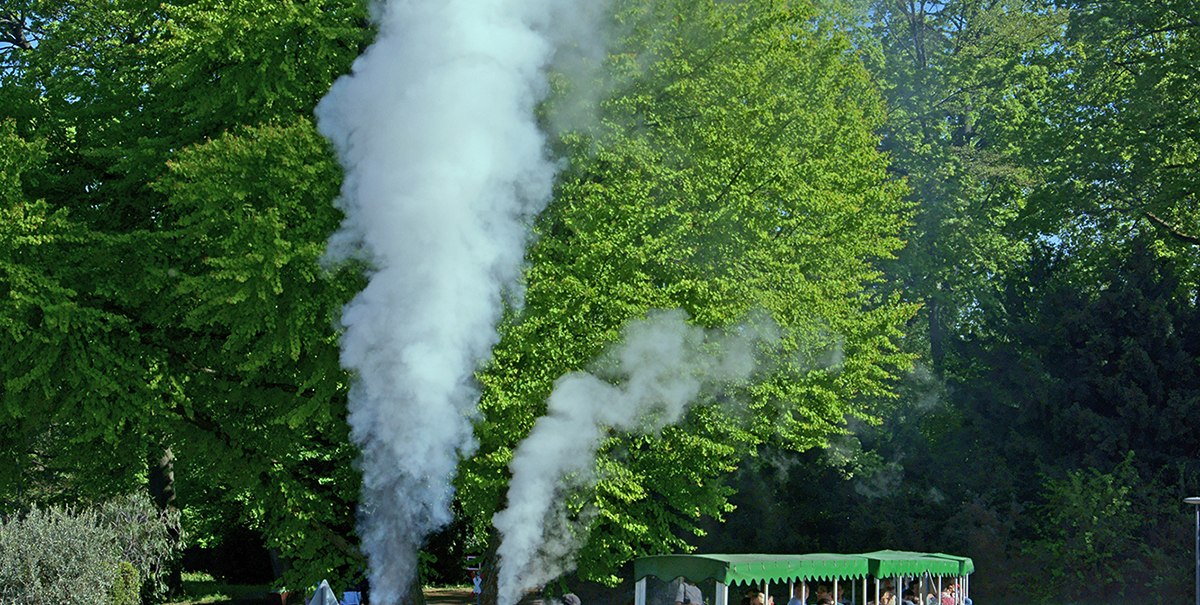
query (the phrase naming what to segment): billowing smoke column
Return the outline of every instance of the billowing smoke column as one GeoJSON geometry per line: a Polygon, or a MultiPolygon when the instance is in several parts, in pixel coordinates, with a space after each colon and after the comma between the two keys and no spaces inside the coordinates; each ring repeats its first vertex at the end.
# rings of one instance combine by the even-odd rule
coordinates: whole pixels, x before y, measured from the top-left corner
{"type": "Polygon", "coordinates": [[[348,407],[352,436],[362,451],[363,492],[360,503],[359,531],[370,565],[372,600],[387,605],[400,601],[414,578],[417,551],[428,535],[451,520],[452,481],[458,459],[475,449],[471,426],[479,393],[471,377],[497,340],[495,328],[505,295],[511,295],[518,278],[531,219],[549,200],[555,169],[544,153],[545,140],[534,119],[534,108],[547,92],[544,72],[555,51],[555,41],[589,30],[577,20],[595,11],[566,11],[567,0],[395,0],[373,6],[378,39],[355,63],[352,74],[338,80],[316,110],[320,131],[333,142],[346,174],[340,204],[347,217],[329,245],[329,257],[365,259],[372,271],[367,287],[343,310],[342,364],[356,373],[348,407]]]}
{"type": "Polygon", "coordinates": [[[593,486],[595,454],[610,430],[653,432],[681,420],[692,402],[705,393],[746,378],[755,370],[757,343],[775,338],[773,325],[764,320],[718,336],[687,323],[684,312],[678,310],[653,312],[645,319],[629,323],[622,342],[600,361],[601,373],[608,380],[580,371],[559,378],[549,399],[547,415],[539,419],[526,439],[519,445],[510,464],[512,475],[508,495],[508,508],[496,514],[493,522],[503,537],[499,549],[499,604],[514,604],[526,590],[537,587],[571,569],[574,551],[578,548],[586,520],[570,518],[563,503],[569,491],[593,486]]]}

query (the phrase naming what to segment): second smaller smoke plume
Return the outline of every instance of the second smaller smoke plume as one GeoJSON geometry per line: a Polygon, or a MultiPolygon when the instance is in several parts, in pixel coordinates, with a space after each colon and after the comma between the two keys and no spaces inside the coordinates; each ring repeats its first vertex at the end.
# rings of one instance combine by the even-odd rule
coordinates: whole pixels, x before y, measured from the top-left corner
{"type": "Polygon", "coordinates": [[[729,334],[712,334],[699,327],[689,325],[683,310],[653,312],[644,319],[629,323],[622,339],[599,363],[606,380],[586,372],[573,372],[558,379],[547,406],[548,410],[513,454],[507,508],[496,515],[493,522],[501,534],[499,579],[499,605],[514,604],[523,593],[573,569],[573,556],[584,537],[586,519],[570,518],[563,501],[569,492],[595,485],[593,471],[595,456],[609,430],[652,432],[680,421],[693,401],[726,385],[749,377],[756,367],[756,346],[769,335],[756,327],[743,326],[729,334]]]}

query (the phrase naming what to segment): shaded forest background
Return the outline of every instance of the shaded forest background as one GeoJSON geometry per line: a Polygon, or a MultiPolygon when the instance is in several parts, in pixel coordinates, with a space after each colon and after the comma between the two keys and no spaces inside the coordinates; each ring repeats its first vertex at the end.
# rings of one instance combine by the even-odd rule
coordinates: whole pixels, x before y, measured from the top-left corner
{"type": "MultiPolygon", "coordinates": [[[[426,582],[464,582],[464,558],[496,547],[488,523],[501,501],[510,451],[538,415],[554,370],[580,367],[613,338],[623,320],[663,303],[684,306],[700,323],[727,324],[752,299],[781,317],[828,299],[819,320],[782,321],[814,341],[791,352],[827,369],[775,380],[752,393],[749,418],[722,415],[719,401],[698,408],[683,428],[654,439],[612,439],[600,464],[606,479],[588,499],[604,512],[580,557],[582,579],[613,583],[633,556],[692,547],[725,552],[935,550],[974,557],[976,601],[1173,601],[1192,594],[1191,514],[1181,498],[1200,494],[1200,35],[1200,3],[1193,0],[1073,1],[758,0],[738,3],[664,2],[639,17],[635,2],[617,3],[634,26],[623,43],[678,60],[659,66],[614,62],[627,78],[605,110],[606,132],[555,141],[556,151],[577,159],[538,228],[526,317],[503,327],[496,363],[482,371],[481,454],[462,463],[456,523],[430,541],[422,571],[426,582]],[[676,233],[667,245],[600,230],[613,223],[647,231],[674,224],[604,184],[647,182],[660,190],[691,175],[681,156],[717,176],[679,186],[688,191],[730,190],[729,208],[754,198],[719,179],[729,157],[785,192],[803,190],[815,199],[789,216],[800,235],[753,247],[750,229],[724,244],[745,254],[725,263],[696,255],[683,270],[664,260],[698,243],[676,233]],[[712,108],[667,129],[621,134],[634,117],[678,118],[682,107],[712,108]],[[648,270],[589,277],[614,251],[647,258],[648,270]],[[802,50],[779,51],[768,27],[783,27],[802,50]],[[774,255],[757,273],[739,264],[755,254],[774,255]],[[789,271],[802,276],[772,288],[764,283],[789,271]],[[692,70],[712,48],[712,70],[692,70]],[[560,308],[591,295],[590,309],[560,308]]],[[[363,4],[350,0],[272,1],[0,0],[0,516],[13,517],[36,505],[87,504],[142,490],[181,514],[187,564],[229,578],[301,585],[319,574],[359,583],[364,563],[353,532],[358,477],[344,416],[349,378],[337,365],[336,312],[363,284],[362,266],[324,267],[318,261],[337,222],[340,169],[313,125],[312,108],[374,36],[363,4]]],[[[684,205],[671,211],[716,222],[720,209],[684,205]]]]}

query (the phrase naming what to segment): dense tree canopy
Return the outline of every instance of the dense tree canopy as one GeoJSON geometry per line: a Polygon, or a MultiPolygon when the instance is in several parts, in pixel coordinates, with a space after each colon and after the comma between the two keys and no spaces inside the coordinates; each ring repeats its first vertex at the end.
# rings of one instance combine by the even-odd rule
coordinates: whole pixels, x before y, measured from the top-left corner
{"type": "Polygon", "coordinates": [[[912,309],[874,290],[880,274],[873,263],[892,254],[905,213],[897,184],[888,180],[873,130],[883,116],[866,74],[844,38],[813,25],[811,8],[760,1],[735,5],[683,2],[659,3],[652,7],[628,1],[619,13],[632,33],[610,50],[613,71],[619,74],[612,96],[601,104],[599,127],[565,134],[561,147],[571,160],[553,202],[537,223],[538,241],[531,250],[525,304],[511,314],[493,364],[484,373],[482,451],[468,465],[458,487],[469,512],[483,529],[499,505],[511,449],[543,411],[553,380],[569,371],[586,368],[627,322],[654,308],[681,308],[703,326],[731,325],[758,311],[768,313],[783,331],[772,374],[727,401],[706,401],[681,426],[650,437],[613,434],[599,462],[601,481],[595,494],[581,494],[581,505],[600,509],[579,564],[585,577],[607,581],[632,556],[685,549],[700,517],[722,516],[729,491],[721,478],[760,443],[773,440],[803,450],[820,444],[850,416],[869,418],[868,398],[889,392],[890,376],[908,362],[893,344],[912,309]]]}
{"type": "MultiPolygon", "coordinates": [[[[983,594],[1033,600],[1108,599],[1115,593],[1151,590],[1167,599],[1190,595],[1185,512],[1178,501],[1200,485],[1188,415],[1196,411],[1194,329],[1196,249],[1189,226],[1195,217],[1195,100],[1197,82],[1184,58],[1194,53],[1195,2],[1016,2],[978,1],[833,3],[855,17],[838,19],[858,43],[891,107],[883,144],[894,154],[893,170],[909,182],[917,213],[909,244],[886,273],[906,297],[925,303],[904,344],[930,372],[913,373],[879,429],[859,426],[851,438],[800,458],[778,451],[739,472],[736,485],[774,485],[773,490],[733,498],[740,508],[728,522],[785,550],[855,550],[880,546],[969,552],[980,569],[972,586],[983,594]]],[[[705,548],[729,548],[715,536],[705,548]]]]}
{"type": "MultiPolygon", "coordinates": [[[[8,501],[85,500],[135,488],[164,461],[175,463],[173,491],[195,536],[219,538],[221,525],[232,522],[258,528],[302,578],[315,569],[353,571],[356,561],[351,525],[356,480],[342,420],[345,380],[337,364],[333,317],[359,283],[352,271],[329,272],[317,262],[336,221],[337,170],[311,124],[311,107],[369,37],[357,3],[128,2],[111,3],[6,2],[3,82],[5,335],[4,429],[8,501]]],[[[461,482],[465,508],[483,524],[498,505],[506,454],[535,418],[554,377],[587,364],[627,321],[654,307],[684,307],[701,325],[724,325],[765,310],[785,329],[780,359],[771,378],[739,395],[746,404],[708,402],[673,439],[613,440],[602,463],[604,480],[593,500],[604,513],[584,562],[601,579],[635,553],[686,545],[674,532],[725,510],[721,474],[765,438],[812,448],[848,414],[870,418],[866,397],[887,394],[890,374],[907,362],[892,344],[911,309],[870,287],[879,276],[872,263],[896,251],[905,211],[874,147],[882,109],[846,40],[812,25],[813,12],[803,4],[763,2],[739,6],[669,3],[649,9],[630,2],[620,12],[631,33],[611,55],[612,87],[597,128],[567,133],[557,149],[572,160],[530,255],[528,302],[513,312],[494,365],[485,373],[484,451],[461,482]],[[661,512],[660,525],[639,521],[661,512]]]]}
{"type": "Polygon", "coordinates": [[[3,229],[3,410],[5,489],[0,498],[17,507],[40,501],[82,501],[132,489],[157,472],[158,461],[175,459],[175,484],[157,484],[177,495],[191,534],[202,539],[226,523],[255,527],[306,577],[315,569],[353,571],[358,564],[351,534],[355,480],[343,417],[345,381],[338,366],[333,314],[359,283],[352,273],[329,275],[316,263],[339,216],[329,202],[337,191],[339,172],[311,123],[311,108],[368,37],[357,3],[130,2],[5,2],[0,9],[7,30],[0,83],[5,159],[3,229]]]}
{"type": "MultiPolygon", "coordinates": [[[[429,576],[459,582],[459,555],[495,546],[490,517],[503,506],[510,455],[542,412],[556,377],[591,365],[629,322],[656,308],[683,308],[698,326],[731,326],[755,315],[772,317],[782,336],[757,380],[697,403],[681,425],[650,435],[610,434],[596,463],[600,484],[566,503],[589,522],[578,576],[610,583],[633,555],[691,548],[818,551],[906,548],[965,552],[978,560],[977,590],[997,596],[1035,582],[1046,600],[1154,590],[1168,598],[1188,594],[1186,520],[1177,498],[1197,491],[1197,335],[1200,45],[1196,1],[890,0],[615,1],[613,39],[581,106],[572,104],[573,73],[552,75],[553,92],[539,111],[564,170],[527,254],[523,304],[507,309],[494,359],[480,371],[479,452],[461,464],[455,525],[430,545],[429,576]]],[[[86,503],[149,487],[162,505],[180,507],[188,543],[209,546],[249,529],[291,569],[276,584],[310,583],[318,575],[351,582],[362,570],[353,529],[359,479],[344,419],[347,376],[338,363],[337,312],[363,284],[362,267],[319,262],[340,217],[333,204],[342,174],[313,125],[312,108],[373,37],[366,5],[358,0],[0,0],[0,516],[40,503],[86,503]]]]}
{"type": "Polygon", "coordinates": [[[1049,181],[1030,214],[1042,231],[1059,235],[1083,250],[1095,244],[1116,245],[1132,231],[1146,231],[1195,262],[1195,251],[1200,242],[1196,220],[1197,165],[1200,130],[1200,86],[1195,75],[1200,49],[1194,0],[1154,2],[1063,2],[1071,16],[1064,35],[1050,56],[1052,69],[1044,100],[1030,117],[1050,127],[1033,129],[1029,152],[1049,181]]]}

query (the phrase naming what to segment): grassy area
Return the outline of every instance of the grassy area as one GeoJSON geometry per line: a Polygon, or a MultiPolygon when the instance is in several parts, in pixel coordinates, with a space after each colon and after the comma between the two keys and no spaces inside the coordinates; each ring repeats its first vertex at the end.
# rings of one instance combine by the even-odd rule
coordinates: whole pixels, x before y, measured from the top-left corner
{"type": "Polygon", "coordinates": [[[210,575],[202,573],[184,572],[182,580],[182,587],[183,595],[177,600],[168,603],[167,605],[235,605],[253,603],[257,605],[266,602],[266,596],[271,587],[265,585],[259,586],[231,585],[223,584],[217,581],[210,575]]]}

